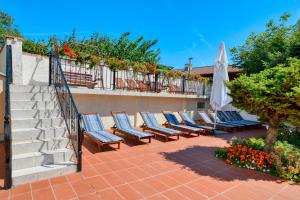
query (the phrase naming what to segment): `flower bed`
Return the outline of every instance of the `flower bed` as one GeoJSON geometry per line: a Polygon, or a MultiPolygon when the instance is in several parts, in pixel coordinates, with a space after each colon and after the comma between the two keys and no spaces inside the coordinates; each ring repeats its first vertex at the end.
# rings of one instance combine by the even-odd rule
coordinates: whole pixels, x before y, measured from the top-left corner
{"type": "Polygon", "coordinates": [[[300,182],[300,150],[290,144],[286,142],[278,141],[273,152],[269,153],[263,151],[264,140],[261,138],[259,139],[252,138],[245,140],[232,140],[229,147],[220,148],[215,151],[215,156],[224,160],[228,164],[253,170],[259,171],[297,182],[300,182]]]}

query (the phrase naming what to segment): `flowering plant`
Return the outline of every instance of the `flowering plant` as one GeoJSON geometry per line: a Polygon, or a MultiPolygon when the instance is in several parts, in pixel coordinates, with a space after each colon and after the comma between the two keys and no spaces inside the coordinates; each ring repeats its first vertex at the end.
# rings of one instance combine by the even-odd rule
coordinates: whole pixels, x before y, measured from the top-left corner
{"type": "Polygon", "coordinates": [[[56,52],[60,55],[61,55],[65,56],[64,55],[74,59],[77,59],[77,54],[75,54],[75,52],[71,49],[67,43],[65,44],[61,47],[60,48],[57,44],[55,47],[56,52]]]}
{"type": "Polygon", "coordinates": [[[156,74],[157,70],[157,67],[149,63],[147,63],[146,66],[148,70],[148,74],[156,74]]]}
{"type": "Polygon", "coordinates": [[[238,166],[243,167],[250,169],[254,169],[262,171],[269,171],[272,167],[272,162],[269,153],[261,151],[262,150],[256,150],[251,147],[247,147],[246,145],[238,144],[233,144],[232,146],[223,148],[216,151],[216,157],[220,157],[220,158],[224,159],[227,164],[234,164],[238,166]]]}

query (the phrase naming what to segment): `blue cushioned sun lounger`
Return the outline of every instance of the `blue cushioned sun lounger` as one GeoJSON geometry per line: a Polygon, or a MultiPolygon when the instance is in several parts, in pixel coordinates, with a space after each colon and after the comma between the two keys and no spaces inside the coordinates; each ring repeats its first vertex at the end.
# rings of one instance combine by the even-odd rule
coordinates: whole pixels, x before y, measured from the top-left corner
{"type": "Polygon", "coordinates": [[[234,120],[228,115],[224,112],[222,111],[217,111],[218,117],[222,122],[228,122],[234,124],[246,126],[252,126],[255,124],[247,122],[240,120],[234,120]]]}
{"type": "Polygon", "coordinates": [[[182,119],[186,125],[198,128],[201,128],[209,132],[213,132],[214,128],[210,126],[201,125],[196,123],[193,119],[191,119],[187,113],[183,112],[179,112],[179,114],[182,119]]]}
{"type": "Polygon", "coordinates": [[[120,148],[120,143],[123,142],[123,138],[117,136],[113,134],[106,131],[101,120],[100,116],[96,113],[82,113],[82,120],[84,127],[84,134],[94,140],[98,144],[98,148],[100,151],[101,146],[105,144],[118,144],[118,148],[120,148]]]}
{"type": "Polygon", "coordinates": [[[241,115],[236,111],[225,111],[226,114],[232,119],[236,121],[241,121],[246,122],[251,124],[251,123],[256,126],[261,126],[261,123],[256,121],[252,121],[243,119],[241,115]]]}
{"type": "MultiPolygon", "coordinates": [[[[241,124],[230,122],[223,122],[218,116],[217,114],[216,118],[216,122],[221,124],[224,125],[229,125],[234,126],[240,128],[244,128],[247,127],[243,124],[241,124]]],[[[208,113],[211,117],[213,120],[215,117],[215,113],[210,111],[207,111],[208,113]]]]}
{"type": "MultiPolygon", "coordinates": [[[[198,113],[201,119],[202,120],[198,122],[208,126],[214,126],[214,123],[207,114],[203,111],[198,111],[198,113]]],[[[236,126],[224,123],[221,123],[217,121],[216,126],[216,128],[226,131],[232,132],[233,131],[241,127],[237,126],[236,126]]]]}
{"type": "Polygon", "coordinates": [[[166,126],[178,130],[182,131],[189,134],[196,133],[199,137],[200,133],[204,133],[205,131],[204,129],[180,124],[180,123],[176,117],[173,113],[168,111],[164,111],[163,113],[166,119],[167,119],[167,123],[166,126]]]}
{"type": "Polygon", "coordinates": [[[149,130],[153,132],[154,133],[158,133],[165,136],[166,141],[168,141],[169,137],[174,136],[176,136],[178,141],[180,135],[183,133],[180,131],[168,128],[165,127],[160,125],[157,121],[153,113],[147,112],[140,112],[140,113],[142,117],[144,122],[143,127],[142,125],[143,130],[149,130]]]}
{"type": "Polygon", "coordinates": [[[114,132],[119,132],[127,136],[138,140],[147,139],[149,140],[149,144],[151,142],[151,138],[155,135],[149,133],[138,130],[133,128],[130,122],[128,115],[124,112],[111,112],[112,115],[115,122],[115,126],[113,128],[114,132]]]}

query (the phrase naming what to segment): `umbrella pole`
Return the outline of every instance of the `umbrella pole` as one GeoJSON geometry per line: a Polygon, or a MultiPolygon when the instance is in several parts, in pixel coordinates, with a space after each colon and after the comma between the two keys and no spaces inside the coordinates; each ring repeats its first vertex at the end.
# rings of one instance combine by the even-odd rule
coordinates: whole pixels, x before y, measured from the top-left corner
{"type": "Polygon", "coordinates": [[[216,128],[216,123],[217,113],[217,109],[215,109],[214,123],[214,131],[216,128]]]}

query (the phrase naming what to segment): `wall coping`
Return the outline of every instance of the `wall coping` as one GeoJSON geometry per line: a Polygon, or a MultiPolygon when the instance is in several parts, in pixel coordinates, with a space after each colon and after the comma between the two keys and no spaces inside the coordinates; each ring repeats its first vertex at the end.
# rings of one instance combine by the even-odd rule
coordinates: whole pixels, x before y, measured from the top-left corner
{"type": "Polygon", "coordinates": [[[106,90],[96,89],[82,88],[78,88],[70,87],[71,92],[72,94],[91,95],[101,95],[120,96],[140,97],[148,97],[167,98],[176,98],[195,99],[208,99],[209,97],[205,95],[199,95],[201,96],[195,95],[176,94],[164,93],[160,93],[140,92],[131,91],[115,90],[106,90]]]}

